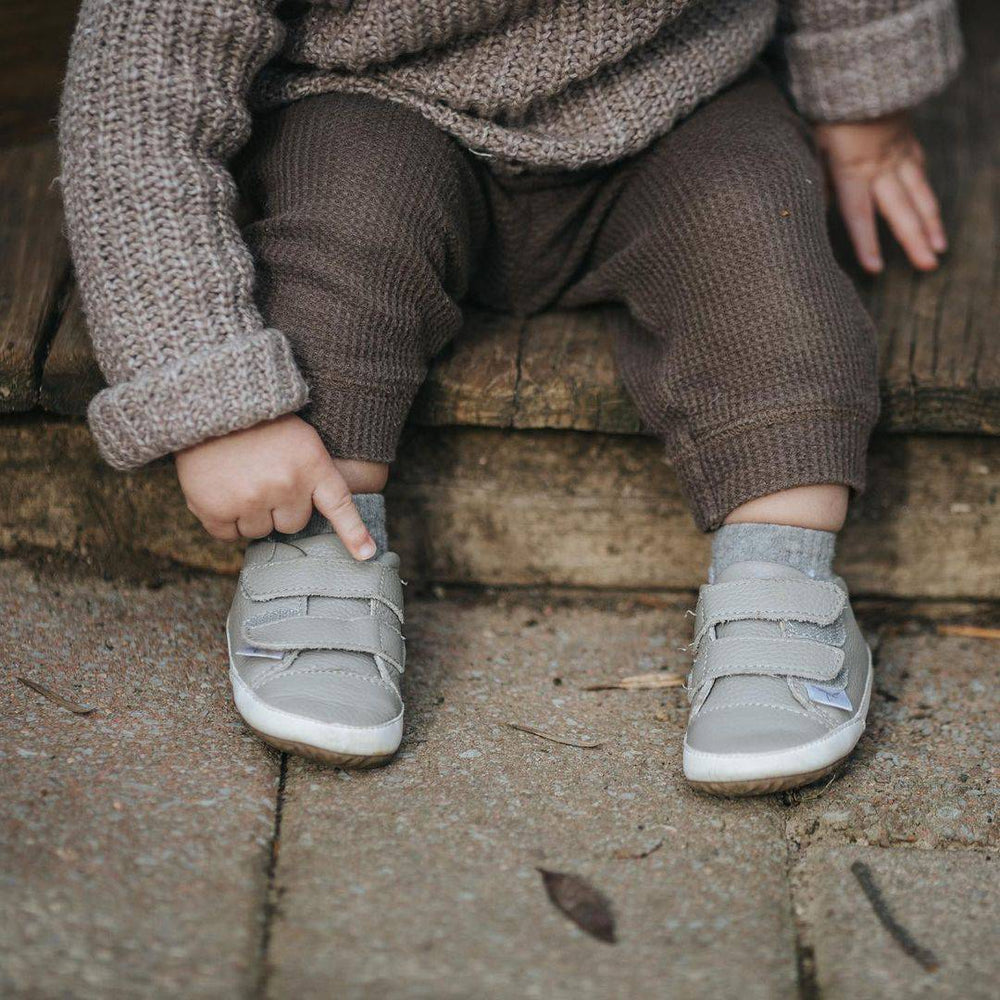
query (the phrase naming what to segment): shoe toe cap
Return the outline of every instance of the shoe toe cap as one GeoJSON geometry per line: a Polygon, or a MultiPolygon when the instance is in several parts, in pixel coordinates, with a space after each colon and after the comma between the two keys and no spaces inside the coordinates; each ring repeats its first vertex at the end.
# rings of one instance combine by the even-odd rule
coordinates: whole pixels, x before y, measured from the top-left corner
{"type": "Polygon", "coordinates": [[[334,671],[297,673],[293,669],[272,678],[256,688],[255,694],[270,707],[276,710],[321,724],[357,727],[375,727],[390,724],[397,720],[404,708],[399,695],[389,684],[377,678],[334,671]]]}
{"type": "Polygon", "coordinates": [[[691,751],[706,754],[756,754],[782,752],[810,743],[825,736],[828,730],[821,721],[784,708],[762,705],[736,706],[719,707],[696,715],[689,724],[686,742],[691,751]]]}

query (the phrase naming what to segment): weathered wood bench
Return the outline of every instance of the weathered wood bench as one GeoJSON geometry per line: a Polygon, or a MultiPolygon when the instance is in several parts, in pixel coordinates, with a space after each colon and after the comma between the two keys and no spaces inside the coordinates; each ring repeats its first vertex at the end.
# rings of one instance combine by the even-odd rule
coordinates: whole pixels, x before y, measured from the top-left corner
{"type": "MultiPolygon", "coordinates": [[[[397,516],[427,541],[406,541],[417,574],[438,579],[493,583],[558,583],[601,586],[693,586],[700,576],[705,544],[690,529],[676,485],[653,442],[622,437],[642,434],[639,418],[616,376],[611,349],[617,325],[628,321],[619,309],[541,314],[526,320],[479,312],[470,314],[463,334],[437,362],[412,414],[409,447],[396,477],[397,516]]],[[[874,483],[845,542],[845,562],[868,590],[890,593],[935,593],[941,596],[1000,596],[995,508],[1000,458],[1000,381],[998,258],[1000,129],[995,112],[1000,15],[987,0],[978,0],[965,10],[970,58],[962,80],[919,112],[951,240],[951,253],[937,273],[919,277],[895,253],[878,281],[856,276],[879,328],[882,416],[873,459],[874,483]],[[944,531],[949,538],[928,549],[925,535],[944,531]]],[[[200,539],[163,470],[123,478],[101,467],[78,420],[102,382],[89,343],[61,229],[54,144],[48,139],[0,153],[0,411],[21,417],[0,423],[0,459],[5,469],[0,546],[29,545],[145,552],[195,565],[231,568],[233,555],[200,539]],[[145,491],[151,494],[142,533],[129,528],[145,491]],[[25,495],[33,490],[56,504],[57,515],[25,495]],[[163,490],[178,510],[163,515],[163,490]]]]}

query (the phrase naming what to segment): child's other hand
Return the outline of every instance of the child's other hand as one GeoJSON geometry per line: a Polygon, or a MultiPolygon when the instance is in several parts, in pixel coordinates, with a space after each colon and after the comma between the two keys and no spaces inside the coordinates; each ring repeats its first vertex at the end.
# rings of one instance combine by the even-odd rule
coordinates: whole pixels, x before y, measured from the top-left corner
{"type": "Polygon", "coordinates": [[[924,152],[904,112],[869,121],[854,123],[819,124],[815,128],[817,142],[824,159],[839,206],[860,263],[870,273],[879,273],[884,267],[877,234],[875,210],[883,216],[915,268],[925,271],[936,269],[937,255],[946,251],[947,243],[936,197],[926,177],[924,152]]]}
{"type": "Polygon", "coordinates": [[[288,534],[304,528],[315,508],[329,520],[343,543],[356,559],[370,559],[376,548],[357,511],[346,482],[314,429],[299,417],[289,415],[207,441],[176,454],[177,473],[188,507],[213,537],[225,540],[264,537],[274,529],[288,534]]]}

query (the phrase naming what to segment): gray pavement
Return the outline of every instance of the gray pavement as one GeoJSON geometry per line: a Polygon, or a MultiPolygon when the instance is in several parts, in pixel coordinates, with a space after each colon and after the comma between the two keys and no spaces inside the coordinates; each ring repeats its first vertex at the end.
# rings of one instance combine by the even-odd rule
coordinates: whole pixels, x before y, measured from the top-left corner
{"type": "Polygon", "coordinates": [[[8,561],[0,563],[0,682],[4,697],[0,990],[5,996],[476,997],[874,997],[995,995],[1000,894],[996,875],[997,641],[939,636],[915,609],[860,609],[878,649],[878,681],[870,731],[846,773],[830,785],[754,801],[724,802],[689,792],[678,771],[685,710],[682,690],[586,692],[586,685],[630,674],[685,669],[686,600],[564,599],[531,593],[427,596],[409,602],[408,734],[398,761],[379,771],[347,773],[282,759],[246,735],[229,705],[221,624],[233,582],[219,578],[173,579],[154,589],[8,561]],[[551,904],[538,868],[582,875],[609,899],[617,924],[616,945],[589,938],[551,904]],[[76,716],[20,684],[20,674],[98,710],[76,716]],[[559,745],[509,728],[524,723],[559,735],[603,741],[596,750],[559,745]],[[875,889],[875,906],[851,867],[859,861],[875,889]]]}

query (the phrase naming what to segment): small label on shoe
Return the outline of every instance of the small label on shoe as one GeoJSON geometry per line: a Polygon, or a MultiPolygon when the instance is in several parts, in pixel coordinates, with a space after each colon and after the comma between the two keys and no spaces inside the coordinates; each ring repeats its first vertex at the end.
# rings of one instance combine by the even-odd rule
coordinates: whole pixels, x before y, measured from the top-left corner
{"type": "Polygon", "coordinates": [[[237,650],[237,655],[263,658],[281,660],[285,654],[281,651],[267,650],[251,646],[247,646],[237,650]]]}
{"type": "Polygon", "coordinates": [[[849,711],[853,709],[852,703],[844,690],[832,689],[818,685],[806,683],[805,687],[810,699],[817,703],[836,708],[849,711]]]}

